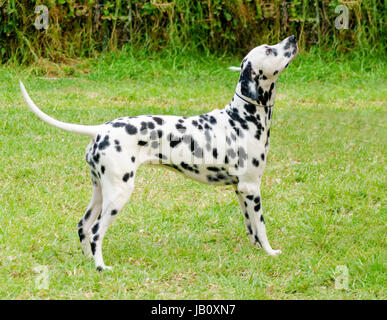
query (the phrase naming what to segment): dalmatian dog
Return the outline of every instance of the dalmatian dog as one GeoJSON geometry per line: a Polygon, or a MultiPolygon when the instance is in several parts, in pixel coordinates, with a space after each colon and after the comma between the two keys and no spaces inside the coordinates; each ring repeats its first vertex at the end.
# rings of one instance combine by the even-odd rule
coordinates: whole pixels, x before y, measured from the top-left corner
{"type": "Polygon", "coordinates": [[[104,264],[102,249],[103,239],[108,228],[128,201],[134,188],[136,172],[141,164],[161,165],[201,182],[214,185],[233,185],[243,213],[246,231],[253,244],[259,244],[271,257],[280,254],[281,250],[273,250],[267,238],[261,203],[260,185],[269,149],[270,127],[276,91],[276,81],[279,75],[297,55],[298,48],[295,36],[291,36],[276,45],[261,45],[251,50],[243,60],[240,67],[231,67],[241,72],[234,96],[224,109],[216,109],[208,113],[190,117],[166,115],[147,115],[119,118],[101,125],[90,126],[66,123],[54,119],[41,111],[32,101],[21,82],[21,91],[29,107],[36,115],[49,124],[61,129],[75,133],[90,136],[91,140],[86,150],[86,160],[91,169],[92,189],[91,200],[83,217],[78,224],[78,234],[84,254],[93,258],[98,271],[111,268],[104,264]]]}

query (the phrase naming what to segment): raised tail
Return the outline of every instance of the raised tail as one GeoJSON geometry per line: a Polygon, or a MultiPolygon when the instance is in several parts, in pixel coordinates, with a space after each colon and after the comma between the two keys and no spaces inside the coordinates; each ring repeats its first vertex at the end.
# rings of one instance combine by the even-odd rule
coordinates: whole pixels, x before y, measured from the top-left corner
{"type": "Polygon", "coordinates": [[[100,126],[96,126],[82,125],[67,123],[59,121],[49,116],[40,110],[35,104],[29,96],[22,82],[20,80],[20,85],[23,96],[29,107],[39,118],[51,125],[58,128],[71,132],[85,135],[89,136],[94,137],[96,136],[99,130],[100,126]]]}

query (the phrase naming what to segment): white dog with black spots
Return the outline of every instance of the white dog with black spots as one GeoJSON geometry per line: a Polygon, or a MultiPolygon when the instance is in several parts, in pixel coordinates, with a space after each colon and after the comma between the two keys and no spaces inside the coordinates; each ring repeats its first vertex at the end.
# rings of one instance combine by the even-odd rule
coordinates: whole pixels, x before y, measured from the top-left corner
{"type": "Polygon", "coordinates": [[[268,152],[270,136],[270,125],[276,91],[275,84],[279,75],[297,55],[298,49],[295,36],[291,36],[276,45],[261,45],[251,50],[243,60],[240,68],[231,67],[241,72],[235,93],[230,103],[222,110],[217,109],[206,114],[188,117],[165,115],[154,116],[150,115],[119,118],[101,125],[89,126],[60,122],[43,113],[32,101],[21,82],[21,91],[29,107],[41,119],[58,128],[92,137],[86,151],[86,160],[90,167],[93,191],[91,200],[84,216],[78,223],[78,232],[83,252],[94,259],[97,270],[112,269],[104,264],[102,249],[104,236],[108,228],[128,201],[134,188],[136,172],[141,164],[157,164],[179,172],[195,180],[209,184],[234,185],[244,217],[246,231],[253,243],[258,243],[269,255],[276,256],[282,251],[272,249],[267,238],[261,203],[260,187],[268,152]]]}

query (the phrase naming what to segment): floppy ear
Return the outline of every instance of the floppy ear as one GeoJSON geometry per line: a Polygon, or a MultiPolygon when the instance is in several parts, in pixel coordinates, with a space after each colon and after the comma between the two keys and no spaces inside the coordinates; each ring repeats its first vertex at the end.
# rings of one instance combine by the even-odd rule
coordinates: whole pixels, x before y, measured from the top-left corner
{"type": "Polygon", "coordinates": [[[241,93],[245,96],[250,98],[253,100],[257,100],[258,98],[258,92],[257,85],[253,78],[252,71],[251,62],[248,62],[247,64],[242,71],[241,74],[239,82],[241,83],[241,93]]]}

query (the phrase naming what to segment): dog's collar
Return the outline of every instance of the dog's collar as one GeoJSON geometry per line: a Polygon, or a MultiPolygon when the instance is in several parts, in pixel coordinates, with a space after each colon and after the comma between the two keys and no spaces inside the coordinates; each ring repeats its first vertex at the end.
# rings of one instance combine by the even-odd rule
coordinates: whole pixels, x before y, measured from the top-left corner
{"type": "Polygon", "coordinates": [[[267,108],[266,107],[270,108],[274,106],[275,105],[267,106],[253,102],[247,100],[242,97],[236,92],[234,93],[242,100],[250,104],[253,104],[257,106],[263,107],[267,108]]]}

